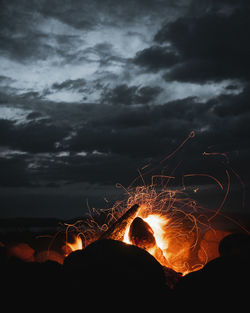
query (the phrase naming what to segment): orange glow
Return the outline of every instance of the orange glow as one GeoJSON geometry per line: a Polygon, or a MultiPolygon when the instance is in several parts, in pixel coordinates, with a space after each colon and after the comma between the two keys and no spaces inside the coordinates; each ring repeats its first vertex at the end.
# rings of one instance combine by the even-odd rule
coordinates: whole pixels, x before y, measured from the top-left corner
{"type": "MultiPolygon", "coordinates": [[[[153,233],[156,243],[154,247],[147,249],[147,251],[151,254],[163,265],[167,265],[167,258],[166,260],[167,255],[166,250],[168,247],[168,241],[166,237],[165,238],[165,233],[164,229],[167,225],[168,221],[165,217],[159,214],[151,214],[143,218],[139,213],[139,217],[141,217],[145,222],[149,224],[153,231],[153,233]]],[[[125,232],[123,242],[127,243],[128,244],[132,244],[129,238],[129,232],[130,226],[129,224],[125,232]]]]}
{"type": "Polygon", "coordinates": [[[82,240],[80,237],[81,236],[76,236],[73,243],[66,242],[66,244],[67,252],[68,252],[67,255],[72,252],[77,250],[81,250],[83,249],[83,245],[82,240]],[[67,251],[69,250],[69,252],[67,251]]]}
{"type": "MultiPolygon", "coordinates": [[[[115,207],[116,209],[113,214],[115,220],[115,214],[119,209],[123,212],[136,203],[140,204],[140,210],[137,216],[147,223],[151,227],[156,242],[155,246],[145,249],[150,253],[163,265],[183,274],[184,275],[195,270],[202,268],[207,262],[205,258],[199,259],[197,255],[199,248],[200,240],[206,231],[212,227],[209,221],[209,217],[204,213],[204,208],[182,191],[178,190],[168,189],[164,183],[164,179],[168,179],[168,177],[160,177],[161,185],[157,185],[154,181],[152,185],[145,186],[140,186],[129,190],[129,196],[126,202],[120,203],[115,207]]],[[[123,241],[128,244],[132,244],[129,238],[130,223],[126,228],[123,241]]]]}
{"type": "Polygon", "coordinates": [[[152,214],[143,219],[150,225],[154,232],[154,236],[156,241],[157,246],[162,250],[163,250],[167,249],[168,245],[167,239],[164,237],[165,231],[164,233],[164,228],[166,225],[168,221],[166,218],[157,214],[152,214]]]}
{"type": "MultiPolygon", "coordinates": [[[[148,223],[153,230],[157,246],[162,249],[166,249],[167,247],[167,242],[164,238],[164,233],[163,226],[165,226],[166,225],[168,220],[164,217],[158,214],[151,214],[144,218],[143,218],[139,215],[144,221],[148,223]]],[[[129,225],[126,230],[125,233],[124,237],[123,242],[130,244],[131,244],[128,234],[129,232],[129,225]]]]}
{"type": "MultiPolygon", "coordinates": [[[[165,266],[185,275],[201,268],[205,265],[210,258],[208,254],[215,255],[219,242],[210,242],[206,243],[203,239],[206,232],[213,229],[211,222],[211,214],[196,201],[188,196],[183,190],[166,188],[165,180],[169,181],[169,176],[160,175],[152,177],[152,185],[138,186],[134,188],[130,187],[127,191],[128,196],[125,200],[116,202],[112,208],[101,211],[106,215],[106,220],[98,223],[98,215],[92,216],[90,210],[90,218],[86,220],[83,225],[79,220],[76,225],[67,224],[66,236],[70,227],[78,234],[74,239],[74,243],[70,243],[66,239],[65,250],[65,257],[72,251],[84,248],[94,241],[113,224],[127,212],[127,210],[137,203],[140,207],[138,213],[134,218],[139,218],[146,222],[152,230],[155,244],[150,241],[149,246],[145,245],[144,249],[155,257],[161,265],[165,266]],[[160,181],[160,184],[155,183],[160,181]]],[[[129,237],[130,227],[134,220],[133,220],[122,230],[124,235],[122,241],[128,244],[134,244],[143,249],[142,245],[132,242],[129,237]]],[[[212,211],[212,217],[218,213],[212,211]]]]}

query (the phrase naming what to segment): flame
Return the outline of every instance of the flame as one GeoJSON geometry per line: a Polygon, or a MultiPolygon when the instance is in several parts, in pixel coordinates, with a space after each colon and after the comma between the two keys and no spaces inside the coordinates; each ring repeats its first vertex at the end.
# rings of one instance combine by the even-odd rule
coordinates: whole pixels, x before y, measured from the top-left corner
{"type": "MultiPolygon", "coordinates": [[[[139,212],[138,217],[142,218],[153,230],[156,243],[154,247],[146,250],[151,254],[164,266],[166,266],[178,272],[187,273],[204,266],[205,261],[202,265],[200,261],[191,257],[197,249],[198,239],[201,233],[202,229],[208,227],[207,219],[200,213],[204,210],[197,202],[187,196],[184,192],[167,188],[163,181],[164,177],[160,177],[161,184],[159,187],[153,180],[151,185],[137,187],[133,190],[129,189],[129,196],[126,203],[124,203],[125,208],[130,207],[136,203],[140,204],[141,208],[139,212]]],[[[126,228],[123,241],[128,244],[131,244],[129,237],[130,224],[126,228]]],[[[167,181],[170,178],[166,177],[167,181]]],[[[120,207],[124,210],[123,206],[120,207]]]]}
{"type": "Polygon", "coordinates": [[[83,245],[82,240],[80,236],[75,236],[74,238],[74,242],[72,243],[66,242],[66,248],[69,248],[66,250],[70,249],[70,250],[67,254],[67,255],[72,252],[77,250],[81,250],[83,249],[83,245]]]}
{"type": "MultiPolygon", "coordinates": [[[[148,223],[153,230],[155,239],[158,247],[159,247],[162,249],[166,249],[167,247],[167,242],[164,238],[164,232],[163,227],[167,224],[168,220],[163,216],[162,216],[159,214],[151,214],[144,218],[140,215],[138,216],[140,217],[146,222],[148,223]]],[[[130,225],[128,225],[125,232],[123,242],[128,243],[126,244],[131,244],[131,242],[129,238],[129,229],[130,225]]]]}
{"type": "MultiPolygon", "coordinates": [[[[139,211],[135,217],[139,217],[147,223],[151,227],[156,244],[152,247],[145,249],[157,259],[159,263],[184,275],[188,273],[203,267],[207,263],[205,258],[200,259],[196,254],[205,255],[199,252],[200,239],[204,232],[211,228],[211,224],[200,205],[181,190],[175,190],[167,188],[164,179],[169,180],[168,176],[164,177],[160,176],[160,185],[157,185],[154,178],[151,185],[140,186],[128,189],[128,199],[116,202],[112,208],[105,211],[107,217],[106,221],[100,220],[100,225],[98,222],[98,214],[94,218],[90,213],[90,218],[86,220],[82,225],[80,220],[75,225],[67,224],[66,234],[68,233],[69,227],[74,228],[78,235],[73,243],[69,243],[66,239],[66,255],[73,251],[80,249],[87,246],[92,242],[98,239],[101,233],[106,230],[131,207],[137,203],[140,207],[139,211]],[[85,240],[83,245],[82,238],[85,240]]],[[[132,220],[126,227],[122,241],[128,244],[132,244],[129,238],[130,227],[133,222],[132,220]]]]}
{"type": "Polygon", "coordinates": [[[168,241],[166,239],[164,235],[165,235],[164,228],[168,222],[168,218],[167,220],[165,217],[158,214],[152,214],[145,218],[144,217],[144,221],[148,223],[153,230],[154,231],[154,235],[156,242],[157,246],[162,250],[163,250],[167,249],[168,245],[168,241]]]}
{"type": "MultiPolygon", "coordinates": [[[[142,217],[139,213],[139,217],[143,219],[152,228],[156,244],[153,248],[148,249],[147,251],[155,257],[162,265],[166,265],[167,263],[167,255],[166,250],[168,247],[168,241],[164,230],[168,222],[168,219],[162,215],[158,214],[150,214],[146,217],[142,217]]],[[[128,244],[132,244],[132,243],[129,238],[129,233],[130,225],[128,225],[125,231],[123,242],[127,243],[128,244]]]]}

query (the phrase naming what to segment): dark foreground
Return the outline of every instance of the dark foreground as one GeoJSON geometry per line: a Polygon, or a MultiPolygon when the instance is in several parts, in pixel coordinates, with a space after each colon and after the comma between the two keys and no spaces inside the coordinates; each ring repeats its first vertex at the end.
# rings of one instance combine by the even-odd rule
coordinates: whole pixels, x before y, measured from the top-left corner
{"type": "Polygon", "coordinates": [[[250,256],[250,236],[246,234],[232,234],[221,240],[219,247],[220,256],[208,263],[203,269],[189,274],[183,277],[178,274],[163,268],[149,253],[135,246],[125,244],[119,241],[111,240],[100,240],[93,243],[85,249],[73,252],[66,257],[62,265],[55,261],[37,262],[26,262],[17,258],[8,258],[4,246],[1,247],[1,300],[10,310],[11,306],[33,311],[44,308],[50,310],[55,307],[59,310],[81,308],[81,311],[91,311],[109,310],[119,312],[127,308],[140,308],[140,312],[152,305],[155,312],[162,308],[166,311],[172,310],[173,306],[178,312],[183,307],[197,311],[201,311],[207,307],[220,304],[224,307],[232,305],[239,307],[248,301],[250,276],[249,272],[250,256]]]}

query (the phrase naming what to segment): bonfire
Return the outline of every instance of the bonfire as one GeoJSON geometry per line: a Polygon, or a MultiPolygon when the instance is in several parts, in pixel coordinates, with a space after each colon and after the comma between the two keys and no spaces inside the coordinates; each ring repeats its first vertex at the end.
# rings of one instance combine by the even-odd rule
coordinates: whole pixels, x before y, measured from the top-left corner
{"type": "MultiPolygon", "coordinates": [[[[71,227],[77,235],[74,243],[66,243],[69,252],[77,249],[81,249],[85,247],[93,241],[108,238],[122,241],[128,244],[135,245],[147,251],[155,257],[162,266],[173,270],[183,275],[201,269],[208,261],[219,256],[218,249],[218,245],[222,238],[229,234],[229,231],[218,230],[213,227],[213,220],[218,215],[231,219],[221,213],[224,204],[228,196],[230,188],[230,176],[229,167],[234,175],[240,180],[241,186],[243,184],[239,176],[233,169],[228,166],[228,158],[226,158],[226,166],[225,173],[227,180],[224,184],[217,178],[212,175],[205,173],[191,173],[183,175],[182,179],[183,183],[183,188],[170,188],[168,183],[176,177],[164,174],[165,163],[177,153],[184,145],[189,140],[194,137],[195,133],[191,132],[185,140],[170,154],[160,161],[162,168],[160,174],[151,176],[151,181],[148,185],[140,170],[139,175],[127,189],[121,186],[125,191],[127,196],[125,200],[116,202],[112,207],[106,210],[95,211],[96,216],[90,213],[90,217],[87,221],[85,226],[78,226],[78,222],[72,225],[67,224],[66,234],[71,227]],[[186,193],[185,192],[184,177],[193,177],[200,176],[206,177],[214,182],[223,193],[222,201],[215,210],[209,211],[186,193]],[[100,214],[105,214],[107,222],[99,224],[96,217],[100,214]],[[134,186],[139,178],[143,184],[134,186]]],[[[218,153],[209,153],[203,152],[204,156],[215,155],[218,153]]],[[[150,174],[150,164],[144,166],[150,174]]],[[[243,230],[248,232],[244,227],[238,224],[243,230]]],[[[199,188],[193,190],[195,195],[199,188]]],[[[225,157],[225,153],[221,156],[225,157]]]]}
{"type": "MultiPolygon", "coordinates": [[[[205,241],[210,241],[218,245],[220,240],[228,233],[220,231],[213,230],[208,216],[205,215],[204,209],[182,192],[173,191],[165,188],[160,189],[155,186],[139,187],[135,188],[134,192],[130,191],[130,195],[126,203],[120,202],[113,207],[108,214],[111,216],[108,224],[98,225],[92,217],[88,223],[88,227],[83,230],[72,224],[78,232],[74,243],[67,243],[67,246],[73,251],[85,247],[91,242],[95,240],[108,239],[113,239],[122,241],[126,243],[135,245],[147,251],[155,257],[163,266],[171,269],[184,275],[192,271],[200,269],[206,264],[209,259],[208,253],[211,245],[206,248],[204,243],[205,233],[210,234],[205,241]],[[100,231],[102,235],[97,235],[100,231]]],[[[213,250],[212,252],[213,256],[217,256],[213,250]]],[[[214,251],[218,247],[214,245],[214,251]]]]}

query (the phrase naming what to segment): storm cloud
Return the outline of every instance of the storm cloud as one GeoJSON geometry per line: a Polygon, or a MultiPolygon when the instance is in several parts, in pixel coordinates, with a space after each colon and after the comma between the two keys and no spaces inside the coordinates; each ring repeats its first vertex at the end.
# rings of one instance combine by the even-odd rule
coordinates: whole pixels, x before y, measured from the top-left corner
{"type": "MultiPolygon", "coordinates": [[[[58,1],[23,1],[1,1],[0,38],[0,171],[0,198],[4,207],[3,216],[72,216],[81,214],[81,203],[89,196],[98,207],[108,192],[113,196],[116,183],[122,183],[126,187],[146,168],[150,174],[163,171],[167,175],[175,174],[176,179],[171,182],[173,186],[180,188],[183,175],[190,173],[207,173],[226,181],[225,169],[233,169],[232,185],[249,186],[249,148],[250,46],[248,38],[250,31],[250,7],[248,1],[155,1],[151,0],[129,1],[58,1]],[[22,205],[12,211],[15,195],[22,205]],[[73,207],[67,211],[66,205],[71,203],[73,207]],[[186,144],[177,149],[187,137],[186,144]],[[188,138],[192,131],[196,136],[188,138]]],[[[212,184],[211,180],[200,179],[197,184],[212,184]]]]}
{"type": "Polygon", "coordinates": [[[169,81],[176,80],[184,82],[190,82],[219,81],[223,79],[249,79],[249,57],[250,47],[248,39],[248,35],[250,31],[250,25],[249,18],[250,8],[247,4],[246,7],[238,8],[229,13],[221,13],[221,11],[209,11],[199,16],[187,16],[181,17],[174,22],[168,23],[157,32],[154,38],[156,42],[162,45],[157,46],[155,45],[138,53],[135,59],[135,63],[151,70],[166,68],[170,68],[169,72],[164,75],[165,79],[169,81]],[[163,43],[167,46],[162,46],[163,43]]]}

